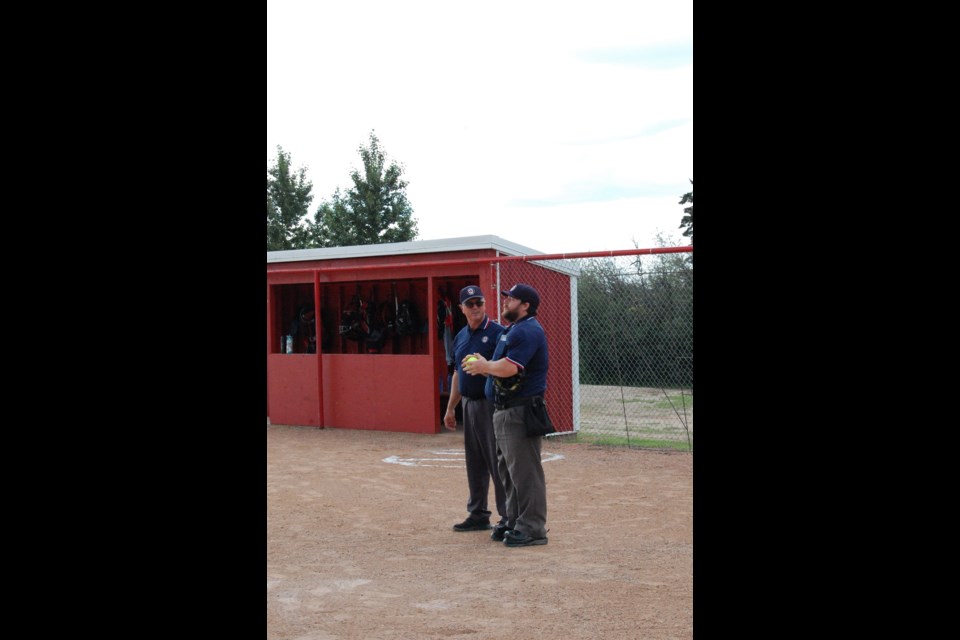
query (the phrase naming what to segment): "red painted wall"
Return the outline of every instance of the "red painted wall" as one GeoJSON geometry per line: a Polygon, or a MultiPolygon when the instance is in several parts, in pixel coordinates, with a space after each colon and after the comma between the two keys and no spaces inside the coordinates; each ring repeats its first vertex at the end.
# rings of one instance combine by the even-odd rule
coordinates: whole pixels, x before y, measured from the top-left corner
{"type": "Polygon", "coordinates": [[[539,266],[534,263],[516,261],[501,263],[501,286],[505,290],[520,282],[533,286],[540,293],[541,301],[536,318],[543,327],[547,339],[549,358],[549,367],[547,379],[547,390],[544,397],[550,411],[550,417],[558,431],[573,431],[572,393],[572,363],[571,348],[572,342],[570,308],[571,301],[570,286],[570,276],[539,266]]]}
{"type": "Polygon", "coordinates": [[[323,355],[324,425],[331,427],[423,433],[437,433],[434,421],[438,391],[429,382],[433,373],[433,364],[430,355],[403,356],[363,354],[323,355]]]}
{"type": "Polygon", "coordinates": [[[304,354],[269,354],[267,358],[268,402],[271,424],[321,426],[318,402],[318,376],[316,356],[304,354]]]}

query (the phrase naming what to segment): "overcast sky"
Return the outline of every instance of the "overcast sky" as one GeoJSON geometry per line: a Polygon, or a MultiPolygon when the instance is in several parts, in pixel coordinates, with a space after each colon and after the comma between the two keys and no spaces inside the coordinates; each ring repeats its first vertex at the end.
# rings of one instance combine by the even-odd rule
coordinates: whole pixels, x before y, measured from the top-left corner
{"type": "Polygon", "coordinates": [[[547,253],[611,250],[652,247],[658,230],[673,244],[690,244],[678,227],[684,211],[679,202],[693,178],[693,0],[464,2],[361,0],[340,3],[299,0],[268,0],[267,95],[267,162],[275,158],[278,145],[290,153],[294,168],[306,166],[314,197],[310,213],[338,187],[349,188],[349,171],[362,165],[358,151],[374,130],[388,159],[402,165],[421,240],[490,234],[547,253]]]}

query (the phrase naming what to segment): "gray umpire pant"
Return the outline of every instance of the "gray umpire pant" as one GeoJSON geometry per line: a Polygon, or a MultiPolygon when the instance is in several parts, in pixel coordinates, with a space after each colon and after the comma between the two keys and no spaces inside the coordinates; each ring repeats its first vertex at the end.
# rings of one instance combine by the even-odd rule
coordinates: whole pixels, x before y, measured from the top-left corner
{"type": "Polygon", "coordinates": [[[506,520],[506,503],[505,492],[498,473],[497,462],[497,448],[493,425],[493,404],[485,398],[477,400],[463,397],[461,404],[463,412],[464,434],[464,444],[469,494],[467,509],[472,520],[489,521],[492,512],[488,509],[488,495],[491,478],[493,481],[497,510],[501,519],[506,520]]]}
{"type": "Polygon", "coordinates": [[[545,479],[541,461],[542,437],[527,437],[525,433],[524,418],[527,407],[522,405],[494,411],[493,420],[498,450],[498,471],[506,495],[507,527],[535,538],[546,538],[546,521],[547,509],[545,479]]]}

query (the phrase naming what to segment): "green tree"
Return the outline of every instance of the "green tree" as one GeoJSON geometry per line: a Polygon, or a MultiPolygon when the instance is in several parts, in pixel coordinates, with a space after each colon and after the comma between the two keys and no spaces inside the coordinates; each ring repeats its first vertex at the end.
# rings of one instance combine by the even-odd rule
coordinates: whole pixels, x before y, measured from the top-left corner
{"type": "Polygon", "coordinates": [[[267,225],[267,251],[271,251],[304,248],[308,246],[308,228],[304,220],[309,212],[309,206],[313,199],[311,182],[306,179],[306,168],[292,169],[290,154],[278,146],[276,159],[268,166],[266,195],[267,203],[266,221],[267,225]]]}
{"type": "Polygon", "coordinates": [[[682,218],[680,228],[686,228],[682,235],[691,238],[691,246],[693,243],[693,179],[690,179],[691,185],[691,191],[683,195],[681,200],[678,204],[685,204],[689,203],[688,207],[684,208],[684,217],[682,218]]]}
{"type": "MultiPolygon", "coordinates": [[[[684,387],[692,384],[693,337],[692,330],[693,296],[693,275],[692,254],[685,253],[644,255],[629,260],[594,258],[581,261],[577,295],[579,308],[580,381],[584,384],[684,387]]],[[[656,237],[656,247],[673,246],[659,232],[656,237]]]]}
{"type": "Polygon", "coordinates": [[[365,245],[409,241],[417,237],[417,223],[405,192],[408,183],[402,179],[403,168],[394,162],[387,163],[387,158],[375,133],[371,130],[368,147],[362,145],[358,148],[363,164],[363,171],[351,171],[352,186],[345,194],[338,188],[329,200],[320,205],[309,228],[311,246],[323,247],[365,245]]]}

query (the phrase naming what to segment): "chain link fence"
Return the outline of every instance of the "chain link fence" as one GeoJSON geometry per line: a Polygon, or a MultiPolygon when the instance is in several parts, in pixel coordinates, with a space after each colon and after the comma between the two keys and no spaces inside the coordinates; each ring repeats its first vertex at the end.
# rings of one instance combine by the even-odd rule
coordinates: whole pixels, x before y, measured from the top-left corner
{"type": "Polygon", "coordinates": [[[641,448],[693,451],[693,252],[678,253],[520,262],[501,261],[497,270],[501,289],[506,289],[518,282],[535,282],[542,299],[539,318],[547,333],[551,369],[571,370],[572,407],[550,403],[551,388],[546,393],[552,416],[575,426],[575,435],[562,434],[552,437],[558,441],[573,437],[578,441],[641,448]],[[569,320],[555,310],[568,302],[575,311],[569,320]],[[558,276],[544,278],[544,268],[558,276]]]}

